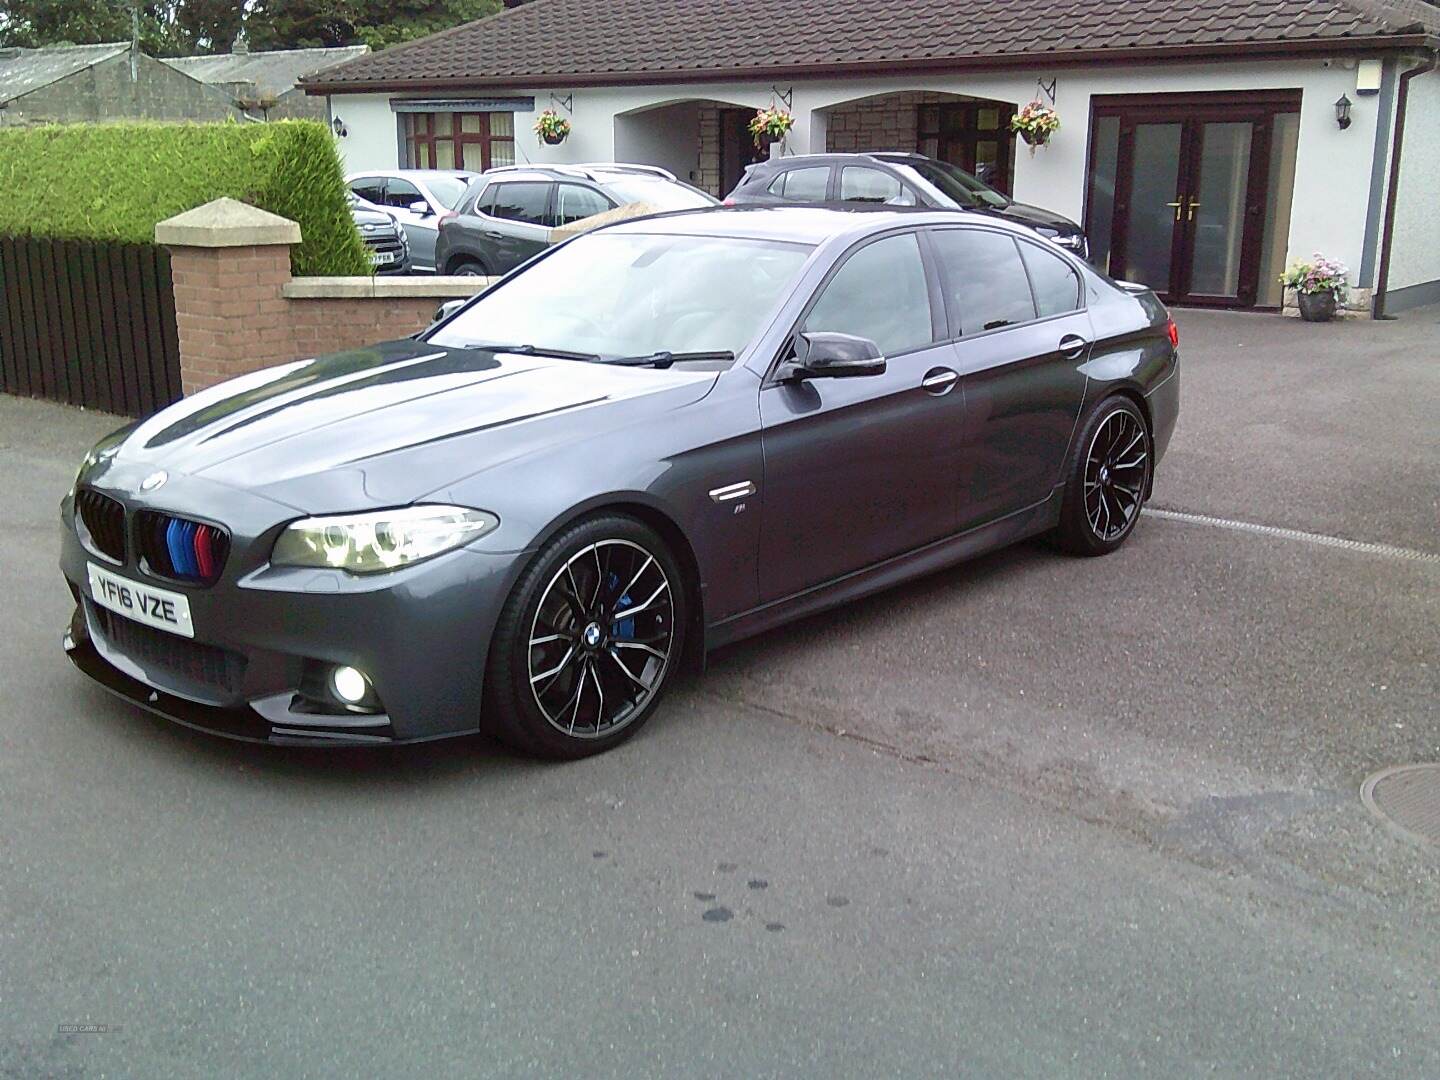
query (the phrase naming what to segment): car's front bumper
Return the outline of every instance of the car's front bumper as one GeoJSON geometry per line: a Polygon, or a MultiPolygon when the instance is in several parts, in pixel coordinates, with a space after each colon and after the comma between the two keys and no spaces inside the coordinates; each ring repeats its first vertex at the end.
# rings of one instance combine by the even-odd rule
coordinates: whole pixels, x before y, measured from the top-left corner
{"type": "MultiPolygon", "coordinates": [[[[360,577],[327,570],[261,570],[225,579],[212,588],[185,588],[168,581],[158,584],[186,595],[196,636],[193,640],[146,627],[108,612],[90,598],[86,563],[105,564],[84,546],[68,518],[63,533],[61,565],[77,604],[64,644],[71,661],[109,691],[174,721],[227,737],[277,743],[360,744],[419,741],[478,730],[484,670],[494,624],[522,558],[463,549],[390,574],[360,577]],[[307,670],[336,663],[356,667],[368,675],[382,703],[381,713],[351,713],[337,707],[318,710],[301,692],[307,670]]],[[[142,583],[149,579],[133,566],[106,568],[142,583]]]]}

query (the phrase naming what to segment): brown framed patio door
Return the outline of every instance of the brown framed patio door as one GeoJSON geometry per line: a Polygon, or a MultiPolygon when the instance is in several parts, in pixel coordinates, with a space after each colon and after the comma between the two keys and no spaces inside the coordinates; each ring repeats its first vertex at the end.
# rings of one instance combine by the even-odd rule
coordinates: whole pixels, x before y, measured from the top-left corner
{"type": "Polygon", "coordinates": [[[1270,299],[1261,277],[1268,271],[1275,223],[1266,220],[1282,208],[1288,224],[1288,198],[1276,199],[1275,187],[1286,175],[1272,163],[1271,140],[1276,114],[1299,108],[1288,94],[1242,102],[1216,100],[1210,95],[1188,95],[1184,101],[1153,100],[1096,105],[1088,209],[1093,258],[1114,277],[1141,282],[1154,288],[1166,302],[1221,307],[1251,307],[1270,299]]]}

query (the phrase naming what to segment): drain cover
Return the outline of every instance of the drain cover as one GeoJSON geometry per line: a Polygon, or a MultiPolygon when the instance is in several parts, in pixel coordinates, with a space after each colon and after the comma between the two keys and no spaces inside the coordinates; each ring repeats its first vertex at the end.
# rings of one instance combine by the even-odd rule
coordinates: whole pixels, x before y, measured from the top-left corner
{"type": "Polygon", "coordinates": [[[1440,764],[1392,766],[1369,777],[1362,785],[1361,798],[1365,805],[1380,818],[1411,837],[1431,844],[1440,845],[1440,764]]]}

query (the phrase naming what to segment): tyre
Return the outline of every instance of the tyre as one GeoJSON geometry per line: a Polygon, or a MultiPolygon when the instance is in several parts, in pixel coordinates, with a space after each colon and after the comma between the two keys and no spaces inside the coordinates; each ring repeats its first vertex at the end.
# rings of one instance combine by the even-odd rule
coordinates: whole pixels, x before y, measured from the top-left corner
{"type": "Polygon", "coordinates": [[[525,570],[504,606],[493,639],[487,668],[483,723],[486,729],[520,752],[569,760],[605,751],[634,734],[653,712],[683,657],[687,610],[684,579],[673,555],[656,532],[631,517],[609,514],[581,520],[548,543],[525,570]]]}
{"type": "Polygon", "coordinates": [[[454,266],[449,272],[452,276],[489,276],[487,270],[480,262],[472,260],[465,260],[454,266]]]}
{"type": "Polygon", "coordinates": [[[1058,547],[1073,554],[1089,556],[1105,555],[1118,549],[1134,530],[1150,486],[1154,454],[1146,420],[1137,405],[1127,397],[1115,396],[1105,400],[1091,414],[1075,444],[1068,462],[1060,523],[1054,536],[1058,547]]]}

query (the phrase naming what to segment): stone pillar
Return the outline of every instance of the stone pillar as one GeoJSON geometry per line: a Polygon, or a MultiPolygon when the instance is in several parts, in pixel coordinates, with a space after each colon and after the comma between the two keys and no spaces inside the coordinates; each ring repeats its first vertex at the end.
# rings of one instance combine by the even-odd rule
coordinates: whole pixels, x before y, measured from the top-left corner
{"type": "Polygon", "coordinates": [[[282,290],[291,280],[290,248],[302,239],[298,223],[230,198],[222,198],[156,224],[155,241],[171,251],[183,393],[189,394],[239,374],[293,359],[293,335],[282,290]]]}

